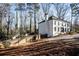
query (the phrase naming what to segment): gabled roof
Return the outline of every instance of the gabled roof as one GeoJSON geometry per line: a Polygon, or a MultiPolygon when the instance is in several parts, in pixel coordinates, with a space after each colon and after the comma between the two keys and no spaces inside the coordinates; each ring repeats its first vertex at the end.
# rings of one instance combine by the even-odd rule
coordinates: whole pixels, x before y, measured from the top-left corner
{"type": "MultiPolygon", "coordinates": [[[[54,16],[50,16],[47,21],[54,20],[62,21],[64,22],[71,23],[65,20],[60,20],[56,17],[54,16]]],[[[40,22],[39,23],[39,24],[45,22],[45,20],[44,20],[40,22]]]]}

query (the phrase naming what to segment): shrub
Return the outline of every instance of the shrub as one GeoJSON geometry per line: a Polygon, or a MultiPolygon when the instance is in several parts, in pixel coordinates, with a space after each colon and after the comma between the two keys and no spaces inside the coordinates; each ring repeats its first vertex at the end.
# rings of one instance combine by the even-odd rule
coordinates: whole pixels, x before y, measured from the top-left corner
{"type": "Polygon", "coordinates": [[[0,31],[0,41],[3,41],[7,39],[8,38],[5,33],[0,31]]]}
{"type": "Polygon", "coordinates": [[[71,35],[75,33],[72,31],[70,32],[68,32],[66,33],[71,35]]]}
{"type": "Polygon", "coordinates": [[[5,40],[5,41],[2,42],[2,43],[4,47],[4,48],[8,48],[10,46],[10,42],[5,40]]]}
{"type": "Polygon", "coordinates": [[[49,36],[46,34],[41,34],[41,38],[47,38],[49,36]]]}

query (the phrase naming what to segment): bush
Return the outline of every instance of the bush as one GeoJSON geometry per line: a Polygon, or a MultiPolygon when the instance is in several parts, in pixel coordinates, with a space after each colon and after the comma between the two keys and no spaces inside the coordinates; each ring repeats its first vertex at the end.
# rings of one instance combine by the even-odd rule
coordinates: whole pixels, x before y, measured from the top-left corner
{"type": "Polygon", "coordinates": [[[0,41],[3,41],[7,39],[8,38],[4,32],[0,32],[0,41]]]}
{"type": "Polygon", "coordinates": [[[8,47],[9,47],[10,43],[11,42],[5,41],[9,39],[9,38],[6,33],[1,30],[0,31],[0,40],[5,48],[8,47]]]}
{"type": "Polygon", "coordinates": [[[71,35],[75,33],[72,31],[71,32],[67,32],[67,34],[71,35]]]}
{"type": "Polygon", "coordinates": [[[43,38],[47,38],[49,36],[47,34],[43,34],[39,37],[43,38]]]}
{"type": "Polygon", "coordinates": [[[2,43],[4,47],[4,48],[8,48],[10,46],[10,42],[9,42],[5,40],[5,41],[2,42],[2,43]]]}

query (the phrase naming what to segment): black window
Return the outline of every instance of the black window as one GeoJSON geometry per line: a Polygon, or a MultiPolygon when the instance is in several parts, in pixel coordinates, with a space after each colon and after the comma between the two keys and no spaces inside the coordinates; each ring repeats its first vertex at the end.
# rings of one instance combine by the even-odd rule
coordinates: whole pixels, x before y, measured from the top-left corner
{"type": "Polygon", "coordinates": [[[54,31],[56,31],[56,27],[54,27],[54,31]]]}
{"type": "Polygon", "coordinates": [[[56,21],[54,23],[56,26],[56,21]]]}
{"type": "Polygon", "coordinates": [[[61,32],[64,32],[64,28],[62,26],[61,28],[61,32]]]}
{"type": "Polygon", "coordinates": [[[60,25],[59,21],[58,24],[59,25],[60,25]]]}
{"type": "Polygon", "coordinates": [[[58,30],[59,32],[59,28],[58,26],[58,30]]]}
{"type": "Polygon", "coordinates": [[[65,25],[66,27],[66,24],[65,25]]]}
{"type": "Polygon", "coordinates": [[[63,22],[62,25],[63,27],[63,22]]]}
{"type": "Polygon", "coordinates": [[[67,24],[67,28],[69,25],[70,24],[67,24]]]}

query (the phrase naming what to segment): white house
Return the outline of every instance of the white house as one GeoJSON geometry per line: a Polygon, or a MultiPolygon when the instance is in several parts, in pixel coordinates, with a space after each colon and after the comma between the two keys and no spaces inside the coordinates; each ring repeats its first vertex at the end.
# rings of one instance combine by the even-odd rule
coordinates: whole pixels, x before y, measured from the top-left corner
{"type": "Polygon", "coordinates": [[[42,34],[47,34],[49,36],[47,37],[53,36],[57,36],[57,35],[66,33],[70,31],[70,23],[69,22],[64,20],[60,20],[57,18],[53,16],[49,17],[50,18],[46,21],[44,21],[40,22],[38,26],[39,26],[39,33],[42,34]]]}

